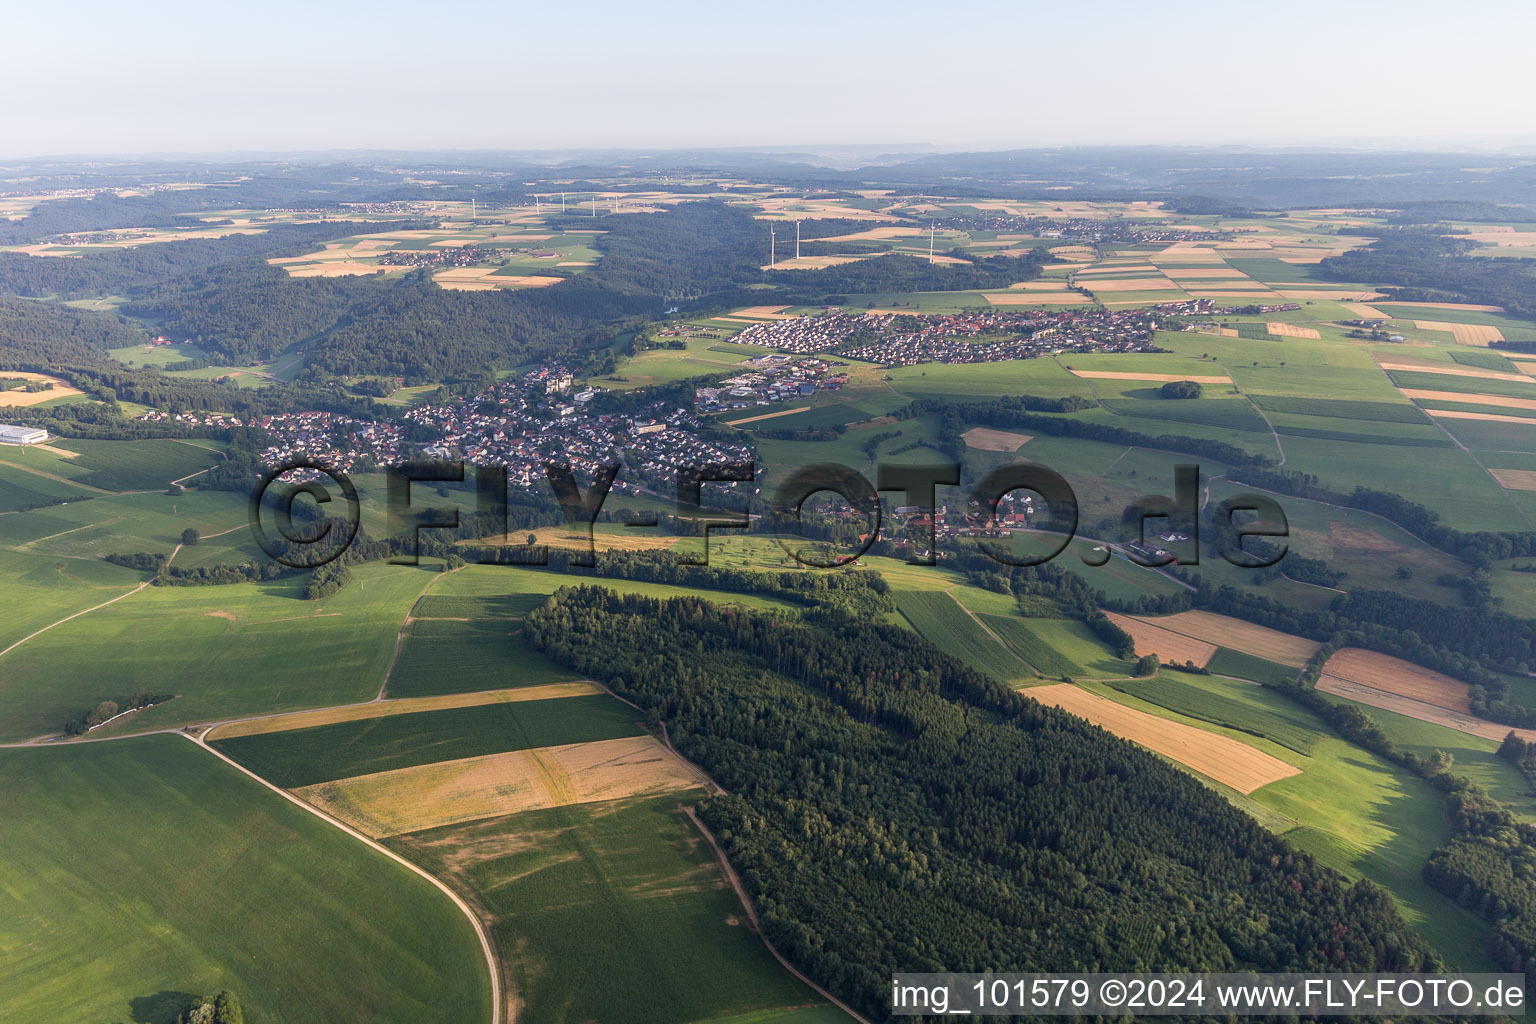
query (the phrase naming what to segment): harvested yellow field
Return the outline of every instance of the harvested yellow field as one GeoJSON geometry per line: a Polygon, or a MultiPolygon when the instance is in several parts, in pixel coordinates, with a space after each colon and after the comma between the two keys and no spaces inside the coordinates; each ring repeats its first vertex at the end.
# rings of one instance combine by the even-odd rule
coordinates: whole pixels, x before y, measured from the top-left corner
{"type": "Polygon", "coordinates": [[[1320,339],[1320,334],[1316,329],[1297,326],[1289,323],[1277,322],[1269,322],[1267,326],[1268,334],[1277,336],[1310,339],[1320,339]]]}
{"type": "Polygon", "coordinates": [[[1512,731],[1528,741],[1536,742],[1536,730],[1515,728],[1476,717],[1468,713],[1458,712],[1333,676],[1324,673],[1317,683],[1317,690],[1363,704],[1453,729],[1496,742],[1500,741],[1512,731]]]}
{"type": "Polygon", "coordinates": [[[1536,491],[1536,471],[1526,470],[1500,469],[1490,469],[1489,473],[1505,488],[1519,490],[1536,491]]]}
{"type": "Polygon", "coordinates": [[[1327,289],[1307,289],[1276,285],[1280,295],[1286,298],[1298,300],[1318,299],[1323,300],[1358,302],[1381,298],[1381,293],[1370,291],[1327,289]]]}
{"type": "MultiPolygon", "coordinates": [[[[605,527],[600,525],[594,528],[590,536],[583,529],[573,529],[566,526],[545,526],[534,529],[536,544],[585,550],[610,551],[664,550],[676,544],[679,538],[675,536],[656,535],[618,525],[605,527]]],[[[494,546],[517,546],[526,543],[527,530],[513,533],[493,536],[474,542],[494,546]]]]}
{"type": "Polygon", "coordinates": [[[1092,301],[1089,297],[1078,292],[1066,291],[1045,291],[1027,292],[1022,290],[1003,293],[984,293],[984,297],[993,306],[1026,305],[1053,305],[1086,304],[1092,301]]]}
{"type": "Polygon", "coordinates": [[[1060,279],[1053,280],[1039,280],[1020,282],[1009,285],[1009,290],[1020,290],[1042,292],[1055,292],[1066,291],[1068,287],[1067,281],[1060,279]]]}
{"type": "Polygon", "coordinates": [[[1404,388],[1400,392],[1410,399],[1440,401],[1518,409],[1536,410],[1536,399],[1523,399],[1489,395],[1404,388]]]}
{"type": "Polygon", "coordinates": [[[1157,271],[1157,267],[1149,263],[1138,263],[1126,265],[1111,265],[1107,264],[1086,268],[1076,272],[1079,277],[1102,275],[1111,275],[1119,273],[1157,271]]]}
{"type": "Polygon", "coordinates": [[[1159,382],[1190,381],[1202,384],[1232,384],[1231,378],[1227,376],[1165,374],[1083,370],[1067,367],[1077,377],[1088,379],[1131,380],[1159,382]]]}
{"type": "Polygon", "coordinates": [[[1200,640],[1285,665],[1300,668],[1322,646],[1316,642],[1219,614],[1196,610],[1148,619],[1163,628],[1200,640]]]}
{"type": "Polygon", "coordinates": [[[290,266],[286,268],[290,276],[297,278],[312,277],[332,277],[406,272],[414,268],[406,266],[385,266],[348,260],[332,260],[303,265],[290,266]]]}
{"type": "Polygon", "coordinates": [[[1344,648],[1332,656],[1324,666],[1324,674],[1456,712],[1469,713],[1470,707],[1468,687],[1460,681],[1446,675],[1388,655],[1356,648],[1344,648]]]}
{"type": "Polygon", "coordinates": [[[866,241],[876,241],[918,236],[925,233],[918,227],[887,226],[873,228],[847,234],[816,239],[820,242],[866,241]]]}
{"type": "Polygon", "coordinates": [[[1034,438],[1034,436],[982,427],[976,427],[966,431],[961,435],[967,446],[978,450],[1000,452],[1014,452],[1034,438]]]}
{"type": "Polygon", "coordinates": [[[1424,412],[1438,419],[1448,418],[1453,419],[1466,419],[1490,422],[1498,422],[1524,424],[1531,425],[1536,424],[1536,418],[1489,413],[1485,414],[1467,411],[1460,411],[1433,409],[1425,409],[1424,412]]]}
{"type": "Polygon", "coordinates": [[[1497,327],[1439,321],[1415,320],[1415,326],[1420,329],[1452,333],[1456,341],[1461,344],[1485,346],[1491,342],[1504,340],[1502,333],[1497,327]]]}
{"type": "Polygon", "coordinates": [[[0,379],[37,381],[53,384],[51,389],[36,392],[19,389],[0,392],[0,407],[13,408],[30,406],[58,398],[83,394],[80,390],[75,388],[60,378],[41,373],[17,371],[0,371],[0,379]]]}
{"type": "Polygon", "coordinates": [[[1372,306],[1360,303],[1346,303],[1345,308],[1351,312],[1358,319],[1378,319],[1382,320],[1389,319],[1386,314],[1372,306]]]}
{"type": "Polygon", "coordinates": [[[1210,298],[1217,299],[1233,297],[1244,297],[1267,298],[1274,297],[1278,294],[1272,291],[1242,290],[1190,290],[1187,294],[1197,298],[1210,298]]]}
{"type": "Polygon", "coordinates": [[[1081,282],[1083,286],[1096,293],[1104,292],[1180,290],[1180,286],[1165,275],[1136,278],[1096,279],[1081,282]]]}
{"type": "Polygon", "coordinates": [[[1063,683],[1029,688],[1020,692],[1043,703],[1061,708],[1130,741],[1178,762],[1242,793],[1248,794],[1269,783],[1300,773],[1300,769],[1256,748],[1229,737],[1139,711],[1070,684],[1063,683]]]}
{"type": "Polygon", "coordinates": [[[1216,652],[1217,646],[1164,628],[1148,620],[1110,612],[1104,612],[1108,618],[1132,637],[1137,657],[1155,653],[1162,662],[1183,664],[1188,661],[1203,669],[1216,652]]]}
{"type": "Polygon", "coordinates": [[[288,713],[236,722],[215,727],[206,738],[210,740],[222,740],[236,737],[284,731],[427,711],[600,694],[601,689],[588,682],[566,682],[499,690],[379,701],[326,709],[288,713]]]}
{"type": "Polygon", "coordinates": [[[295,794],[374,838],[537,809],[679,791],[702,785],[698,771],[649,735],[523,750],[411,767],[298,788],[295,794]]]}
{"type": "Polygon", "coordinates": [[[1163,273],[1172,278],[1233,278],[1245,280],[1251,280],[1249,276],[1238,270],[1230,268],[1212,267],[1187,267],[1185,268],[1166,268],[1163,273]]]}
{"type": "MultiPolygon", "coordinates": [[[[790,307],[786,305],[776,305],[772,306],[759,306],[747,307],[733,312],[732,316],[768,318],[778,318],[782,311],[790,307]]],[[[794,319],[793,315],[782,318],[794,319]]]]}
{"type": "MultiPolygon", "coordinates": [[[[531,288],[546,287],[556,284],[567,279],[561,277],[534,275],[515,276],[511,275],[494,275],[488,274],[476,277],[443,277],[454,272],[450,270],[434,275],[434,281],[442,288],[453,290],[480,291],[504,288],[531,288]]],[[[481,268],[455,268],[472,270],[481,268]]]]}
{"type": "Polygon", "coordinates": [[[822,269],[861,261],[871,257],[865,256],[828,256],[805,256],[797,258],[784,258],[771,265],[761,265],[760,270],[771,270],[822,269]]]}
{"type": "Polygon", "coordinates": [[[812,406],[806,405],[757,415],[736,420],[726,421],[727,425],[736,426],[752,423],[807,411],[812,406]]]}
{"type": "Polygon", "coordinates": [[[1379,365],[1385,370],[1411,371],[1461,377],[1466,377],[1529,383],[1529,379],[1525,375],[1435,362],[1431,360],[1416,361],[1412,362],[1382,360],[1379,365]]]}
{"type": "Polygon", "coordinates": [[[473,280],[486,277],[495,274],[497,267],[460,267],[443,270],[434,274],[434,279],[440,282],[462,280],[473,280]]]}
{"type": "Polygon", "coordinates": [[[1516,361],[1515,366],[1520,372],[1526,375],[1536,377],[1536,362],[1524,362],[1516,361]]]}
{"type": "Polygon", "coordinates": [[[1504,312],[1504,307],[1495,305],[1477,304],[1466,304],[1435,302],[1399,302],[1394,304],[1399,306],[1410,307],[1499,313],[1504,312]]]}

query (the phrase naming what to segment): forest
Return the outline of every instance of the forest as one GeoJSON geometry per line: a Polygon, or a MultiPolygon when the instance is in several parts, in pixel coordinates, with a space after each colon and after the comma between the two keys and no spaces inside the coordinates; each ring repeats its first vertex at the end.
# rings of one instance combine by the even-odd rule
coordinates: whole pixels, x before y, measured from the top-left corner
{"type": "Polygon", "coordinates": [[[1324,259],[1317,267],[1321,277],[1338,281],[1365,282],[1380,286],[1395,286],[1390,301],[1444,301],[1482,303],[1503,306],[1510,314],[1536,320],[1536,261],[1517,259],[1472,257],[1466,254],[1475,245],[1470,240],[1447,237],[1438,230],[1405,226],[1388,232],[1369,246],[1324,259]]]}
{"type": "Polygon", "coordinates": [[[871,1015],[884,1018],[891,971],[1082,970],[1109,969],[1416,970],[1434,961],[1382,890],[1367,882],[1349,883],[1264,830],[1213,792],[1141,749],[991,682],[903,629],[828,614],[816,625],[794,623],[688,598],[659,601],[585,587],[563,590],[527,618],[527,635],[537,647],[643,707],[680,749],[730,791],[700,808],[744,878],[769,938],[802,970],[871,1015]]]}

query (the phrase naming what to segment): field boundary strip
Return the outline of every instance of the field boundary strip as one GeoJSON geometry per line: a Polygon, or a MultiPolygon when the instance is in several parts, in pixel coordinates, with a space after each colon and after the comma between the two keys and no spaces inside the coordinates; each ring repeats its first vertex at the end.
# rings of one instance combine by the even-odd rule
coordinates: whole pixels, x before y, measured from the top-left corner
{"type": "Polygon", "coordinates": [[[1056,707],[1246,795],[1264,786],[1301,773],[1301,769],[1259,749],[1225,735],[1136,709],[1069,683],[1056,683],[1018,691],[1041,703],[1056,707]]]}
{"type": "Polygon", "coordinates": [[[213,726],[207,735],[210,743],[244,736],[265,734],[418,712],[599,694],[603,691],[588,681],[570,681],[516,688],[380,700],[235,720],[213,726]]]}
{"type": "Polygon", "coordinates": [[[181,733],[190,741],[281,797],[333,826],[423,878],[446,895],[458,908],[470,923],[480,942],[490,977],[492,1013],[491,1024],[515,1024],[504,1012],[502,997],[502,976],[494,945],[483,923],[464,899],[443,881],[419,866],[330,815],[270,782],[209,745],[201,735],[181,733]]]}

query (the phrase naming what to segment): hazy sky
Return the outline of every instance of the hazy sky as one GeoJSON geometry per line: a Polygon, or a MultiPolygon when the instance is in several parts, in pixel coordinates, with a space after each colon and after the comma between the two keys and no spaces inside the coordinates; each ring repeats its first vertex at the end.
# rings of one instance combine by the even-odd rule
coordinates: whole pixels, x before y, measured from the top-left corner
{"type": "Polygon", "coordinates": [[[1091,143],[1323,142],[1382,145],[1452,136],[1536,140],[1530,60],[1536,5],[1526,0],[1315,2],[1068,0],[1059,3],[786,1],[750,5],[641,0],[560,4],[470,0],[456,4],[264,0],[254,4],[34,2],[8,10],[6,58],[0,62],[0,155],[414,148],[502,149],[930,143],[948,147],[1091,143]]]}

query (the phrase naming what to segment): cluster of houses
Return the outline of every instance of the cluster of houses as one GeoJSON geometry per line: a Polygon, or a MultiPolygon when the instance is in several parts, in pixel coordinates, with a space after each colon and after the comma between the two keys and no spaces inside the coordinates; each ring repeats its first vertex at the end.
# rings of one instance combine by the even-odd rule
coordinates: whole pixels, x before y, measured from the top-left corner
{"type": "Polygon", "coordinates": [[[794,359],[783,353],[772,353],[749,360],[752,369],[723,380],[717,384],[696,389],[694,402],[701,413],[737,410],[808,398],[820,391],[838,391],[848,382],[848,374],[840,368],[847,364],[823,358],[794,359]]]}
{"type": "Polygon", "coordinates": [[[745,328],[731,338],[732,343],[765,347],[796,354],[810,354],[835,348],[844,343],[857,331],[870,329],[873,325],[864,314],[833,313],[828,315],[802,317],[757,323],[745,328]]]}
{"type": "Polygon", "coordinates": [[[455,247],[441,247],[418,250],[394,249],[382,253],[379,258],[380,265],[451,268],[478,266],[502,255],[501,251],[486,249],[471,245],[455,247]]]}
{"type": "Polygon", "coordinates": [[[543,486],[548,462],[569,463],[580,479],[615,461],[625,467],[612,488],[617,492],[675,494],[677,469],[714,463],[751,461],[754,453],[745,446],[721,443],[699,436],[704,424],[693,411],[657,402],[636,412],[592,414],[590,407],[591,391],[572,392],[572,378],[567,367],[542,367],[516,379],[499,382],[481,391],[444,404],[418,406],[403,413],[402,422],[371,422],[329,412],[292,413],[261,417],[250,424],[268,431],[268,444],[260,454],[268,468],[302,457],[342,471],[390,466],[424,458],[460,461],[475,466],[505,466],[510,486],[526,489],[543,486]]]}
{"type": "Polygon", "coordinates": [[[1094,306],[1008,312],[985,310],[940,315],[872,314],[840,313],[755,324],[736,335],[732,341],[799,353],[833,350],[849,358],[891,366],[907,366],[922,363],[968,363],[1030,358],[1063,352],[1123,352],[1158,351],[1152,342],[1157,321],[1143,310],[1109,310],[1094,306]]]}
{"type": "Polygon", "coordinates": [[[1167,226],[1155,221],[1123,220],[1108,220],[1101,218],[1064,218],[973,215],[964,215],[936,221],[933,225],[940,229],[1008,232],[1036,238],[1047,238],[1071,241],[1127,243],[1137,244],[1167,242],[1217,240],[1232,238],[1229,233],[1195,230],[1167,226]]]}
{"type": "Polygon", "coordinates": [[[572,394],[571,374],[564,367],[542,367],[517,380],[502,381],[478,393],[444,405],[421,406],[406,412],[404,420],[437,436],[420,450],[430,457],[461,459],[473,465],[506,467],[510,485],[530,489],[546,479],[547,462],[569,463],[579,477],[587,476],[616,461],[624,467],[612,488],[619,493],[637,493],[648,490],[674,494],[678,467],[752,460],[752,451],[744,446],[720,443],[698,436],[704,424],[692,411],[660,402],[628,413],[594,413],[590,403],[596,393],[586,389],[572,394]]]}
{"type": "Polygon", "coordinates": [[[330,412],[300,412],[278,414],[255,418],[250,425],[267,431],[269,444],[260,452],[260,457],[269,468],[297,459],[307,459],[341,471],[395,464],[407,460],[404,429],[398,424],[386,421],[369,421],[330,412]]]}
{"type": "Polygon", "coordinates": [[[136,417],[137,421],[164,423],[187,427],[235,428],[246,426],[240,417],[227,413],[199,411],[192,411],[173,413],[157,410],[150,410],[136,417]]]}
{"type": "Polygon", "coordinates": [[[911,330],[915,318],[906,317],[889,324],[877,340],[840,350],[848,357],[890,366],[908,366],[923,363],[972,363],[1033,358],[1065,352],[1159,352],[1153,341],[1157,321],[1140,310],[1113,310],[1090,306],[1001,314],[981,312],[922,317],[911,330]]]}
{"type": "MultiPolygon", "coordinates": [[[[1152,307],[1152,312],[1166,316],[1221,315],[1249,315],[1300,310],[1302,306],[1297,302],[1266,304],[1255,303],[1236,306],[1218,306],[1210,298],[1192,298],[1175,302],[1162,303],[1152,307]]],[[[1185,329],[1184,325],[1164,325],[1164,329],[1176,330],[1185,329]]]]}

